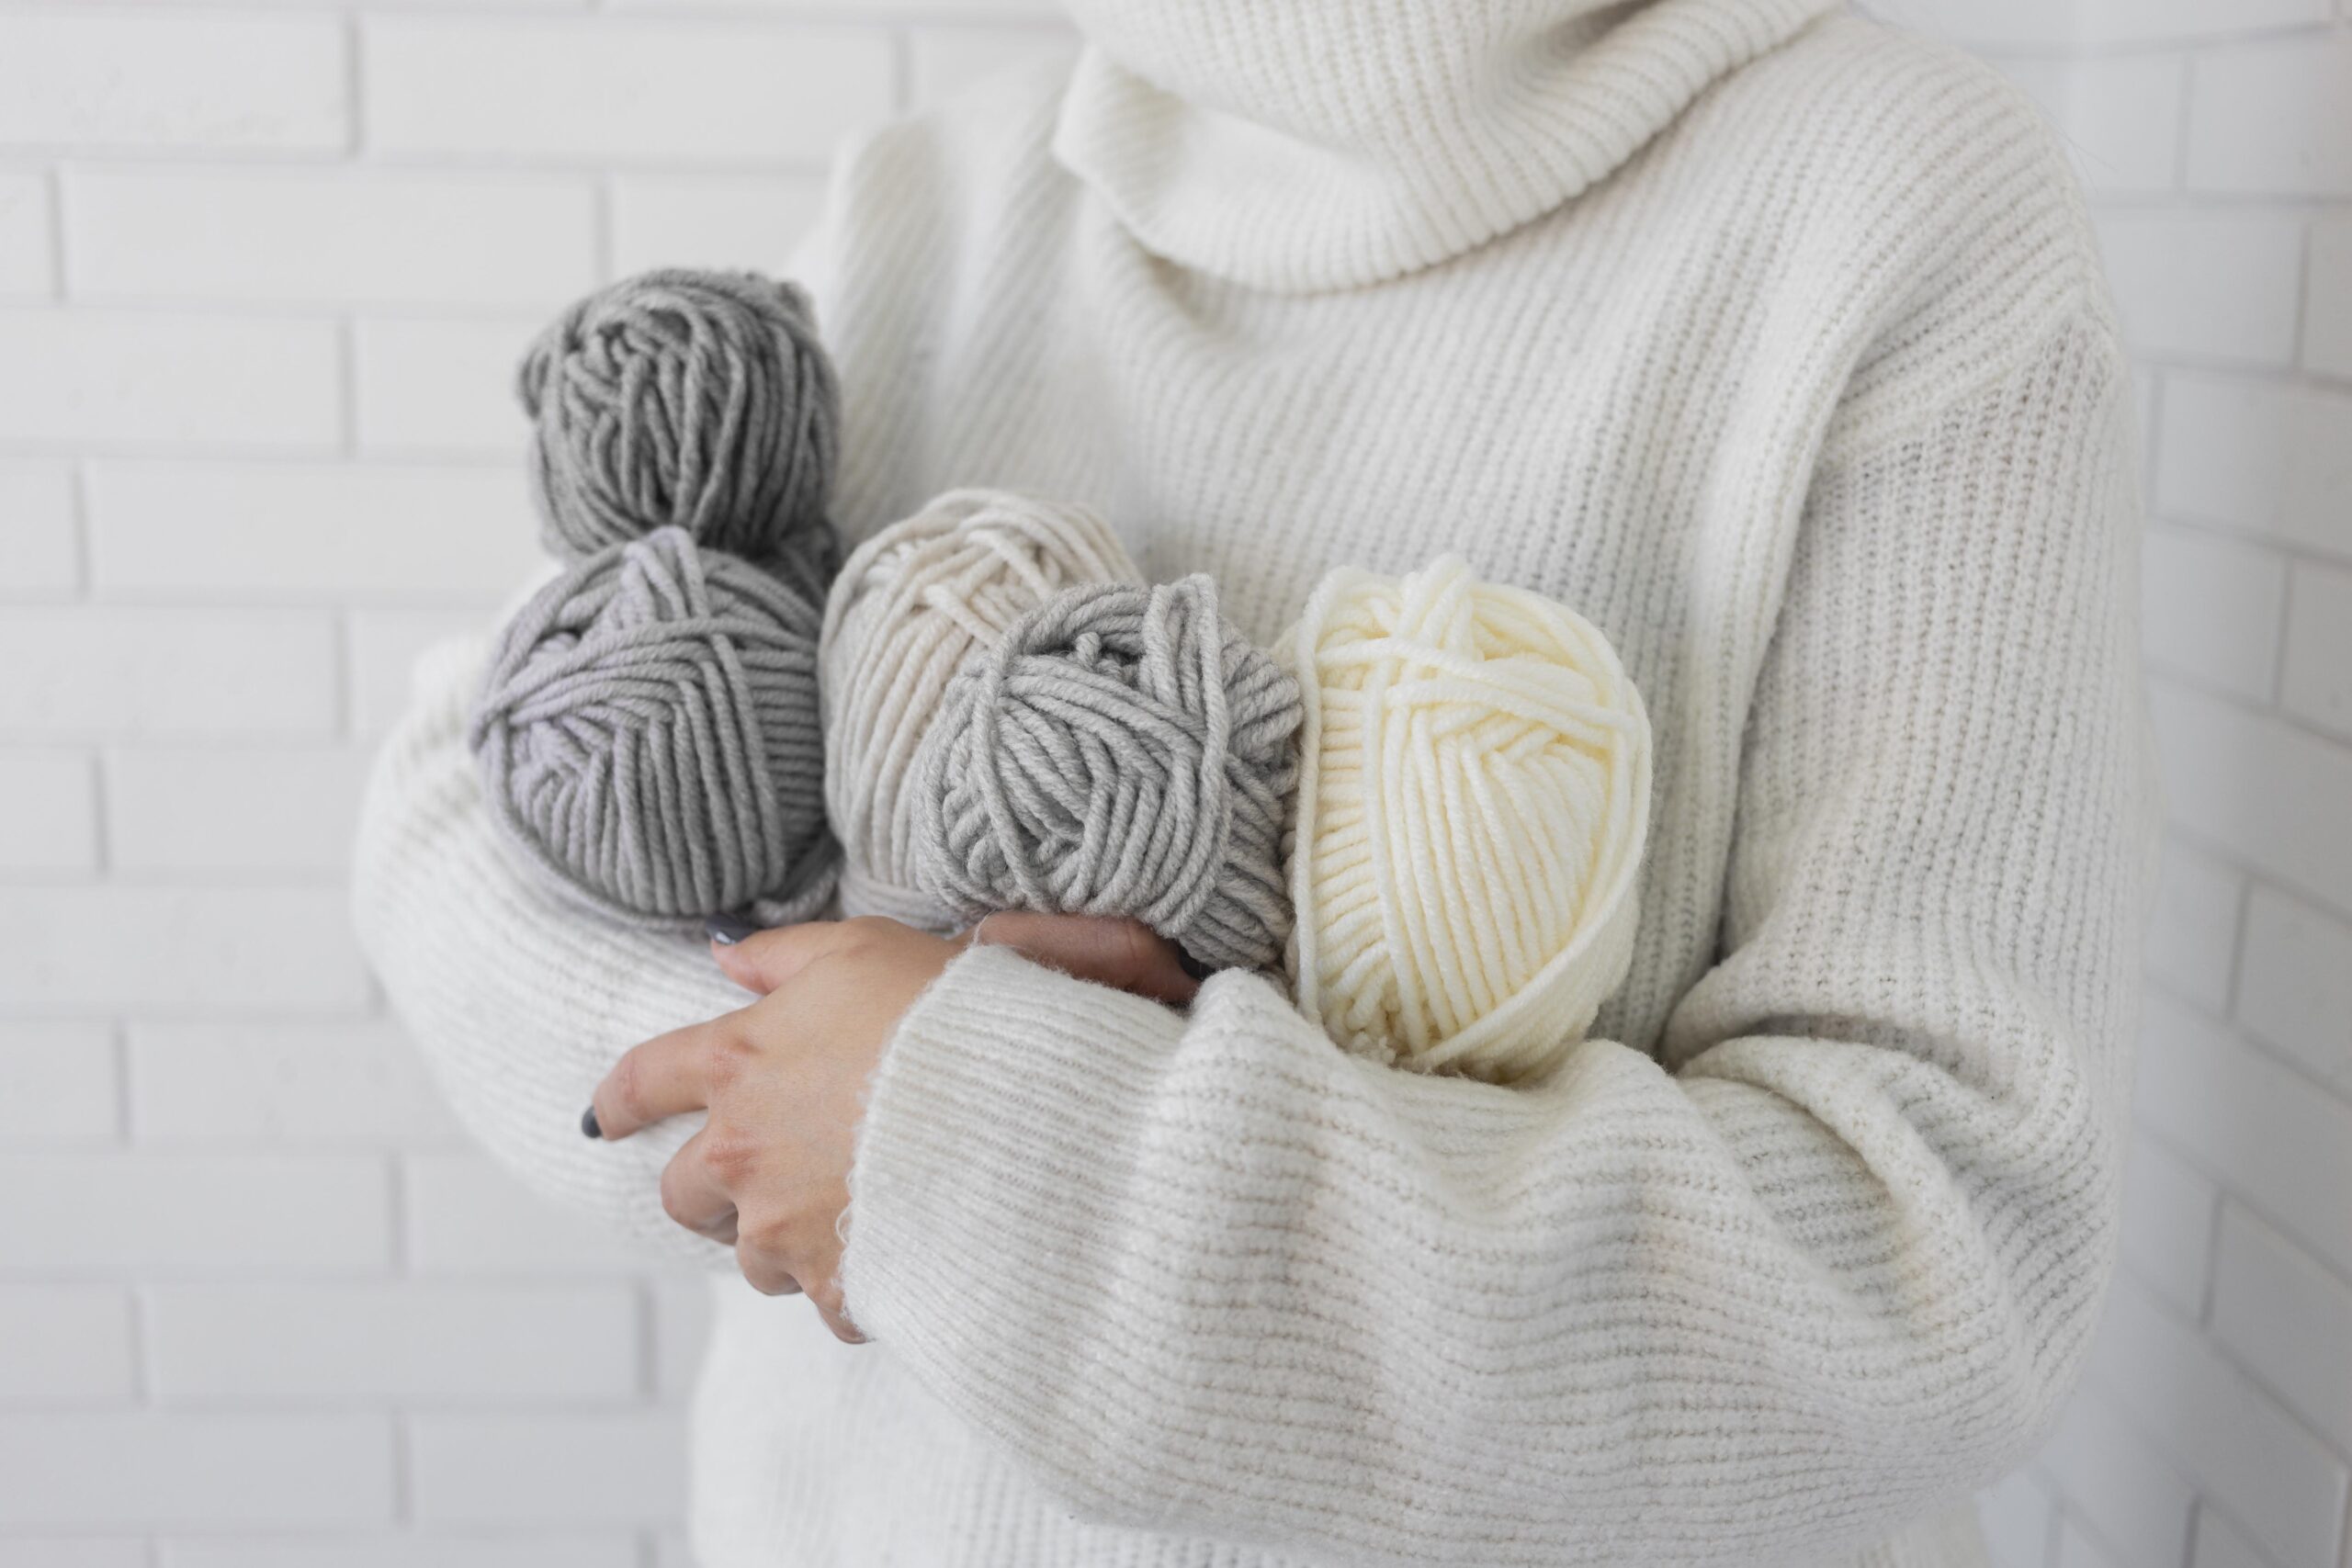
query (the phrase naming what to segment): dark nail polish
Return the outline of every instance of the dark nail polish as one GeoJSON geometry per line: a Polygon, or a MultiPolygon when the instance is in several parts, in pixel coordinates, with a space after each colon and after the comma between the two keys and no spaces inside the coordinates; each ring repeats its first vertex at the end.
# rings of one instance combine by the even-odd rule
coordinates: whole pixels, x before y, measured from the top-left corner
{"type": "Polygon", "coordinates": [[[1177,950],[1177,958],[1180,966],[1188,976],[1197,982],[1204,981],[1215,973],[1213,967],[1193,956],[1191,953],[1180,946],[1177,950]]]}
{"type": "Polygon", "coordinates": [[[601,1139],[603,1134],[596,1111],[593,1104],[581,1113],[580,1127],[583,1135],[591,1139],[601,1139]]]}
{"type": "Polygon", "coordinates": [[[706,928],[710,940],[721,945],[733,945],[757,931],[760,928],[749,920],[732,914],[722,914],[707,917],[706,928]]]}

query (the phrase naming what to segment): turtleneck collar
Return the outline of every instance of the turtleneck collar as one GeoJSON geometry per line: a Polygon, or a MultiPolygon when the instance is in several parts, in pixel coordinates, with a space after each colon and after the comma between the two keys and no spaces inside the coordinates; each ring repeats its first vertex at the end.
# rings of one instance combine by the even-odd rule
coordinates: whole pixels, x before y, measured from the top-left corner
{"type": "Polygon", "coordinates": [[[1304,291],[1370,284],[1459,254],[1565,203],[1611,173],[1721,76],[1788,39],[1838,0],[1069,0],[1086,42],[1064,102],[1054,144],[1057,158],[1100,194],[1146,249],[1183,265],[1272,290],[1304,291]]]}

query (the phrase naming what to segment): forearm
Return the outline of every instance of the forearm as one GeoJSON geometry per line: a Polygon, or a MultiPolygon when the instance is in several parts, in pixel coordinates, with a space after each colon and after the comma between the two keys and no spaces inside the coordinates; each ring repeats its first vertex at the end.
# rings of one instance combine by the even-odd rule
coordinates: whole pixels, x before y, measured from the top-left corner
{"type": "Polygon", "coordinates": [[[515,871],[495,840],[464,738],[467,705],[479,679],[481,647],[469,642],[437,648],[420,669],[413,705],[380,753],[368,788],[355,859],[355,916],[363,944],[393,1004],[468,1129],[536,1190],[665,1255],[723,1265],[727,1254],[670,1223],[660,1205],[661,1166],[692,1124],[660,1130],[624,1146],[582,1139],[577,1121],[594,1086],[622,1051],[647,1036],[736,1008],[746,998],[713,967],[698,942],[607,926],[557,904],[515,871]]]}

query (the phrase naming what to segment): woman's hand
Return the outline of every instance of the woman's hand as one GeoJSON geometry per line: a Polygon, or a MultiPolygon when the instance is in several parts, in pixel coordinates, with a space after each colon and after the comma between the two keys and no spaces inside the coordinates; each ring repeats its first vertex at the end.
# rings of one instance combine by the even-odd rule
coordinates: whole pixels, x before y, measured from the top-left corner
{"type": "Polygon", "coordinates": [[[962,937],[943,940],[881,918],[813,923],[757,932],[713,950],[723,971],[761,998],[730,1014],[649,1040],[624,1055],[598,1086],[584,1128],[606,1139],[626,1138],[649,1124],[694,1111],[707,1111],[707,1124],[672,1159],[661,1181],[663,1207],[681,1224],[736,1250],[740,1269],[752,1286],[772,1295],[804,1290],[836,1336],[854,1344],[863,1338],[844,1312],[838,1280],[849,1179],[865,1085],[907,1008],[968,942],[1005,945],[1067,973],[1179,1006],[1196,989],[1174,946],[1132,921],[1009,912],[989,917],[962,937]]]}

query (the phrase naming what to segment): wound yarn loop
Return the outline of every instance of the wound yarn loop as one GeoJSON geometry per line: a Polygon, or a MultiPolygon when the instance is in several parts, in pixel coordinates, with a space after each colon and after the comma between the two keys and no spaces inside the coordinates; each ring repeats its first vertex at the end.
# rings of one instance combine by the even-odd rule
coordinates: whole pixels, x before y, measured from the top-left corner
{"type": "Polygon", "coordinates": [[[1651,734],[1642,701],[1608,639],[1587,621],[1543,595],[1479,581],[1462,560],[1449,557],[1398,581],[1342,568],[1320,583],[1287,643],[1286,659],[1304,688],[1303,766],[1288,879],[1298,919],[1286,960],[1299,1006],[1346,1048],[1405,1066],[1510,1083],[1549,1070],[1578,1043],[1631,963],[1651,778],[1651,734]]]}
{"type": "Polygon", "coordinates": [[[806,531],[824,528],[841,414],[835,373],[816,335],[810,304],[797,286],[752,275],[668,269],[625,279],[577,301],[530,346],[517,376],[517,395],[533,422],[531,469],[547,545],[558,555],[582,556],[669,525],[684,528],[699,543],[755,559],[772,554],[806,531]]]}
{"type": "Polygon", "coordinates": [[[977,651],[994,645],[1023,616],[1069,585],[1091,582],[1141,582],[1140,573],[1107,524],[1089,511],[1001,491],[962,490],[940,495],[914,514],[874,535],[849,556],[827,602],[820,650],[825,734],[827,805],[843,850],[843,913],[886,915],[936,931],[953,928],[957,914],[922,890],[915,872],[918,753],[956,674],[977,651]]]}
{"type": "Polygon", "coordinates": [[[547,886],[581,904],[631,923],[694,930],[708,913],[748,908],[766,924],[810,917],[830,895],[834,857],[824,823],[816,668],[817,611],[810,600],[761,569],[724,552],[701,549],[684,529],[666,528],[576,561],[534,594],[506,626],[492,655],[469,735],[494,819],[547,886]]]}
{"type": "Polygon", "coordinates": [[[1295,741],[1302,710],[1297,682],[1220,615],[1213,580],[1196,575],[1171,585],[1092,584],[1065,590],[1032,612],[967,666],[951,685],[924,750],[920,789],[920,879],[948,908],[967,919],[1001,908],[1137,918],[1212,967],[1268,966],[1281,955],[1290,917],[1280,853],[1297,773],[1295,741]]]}

